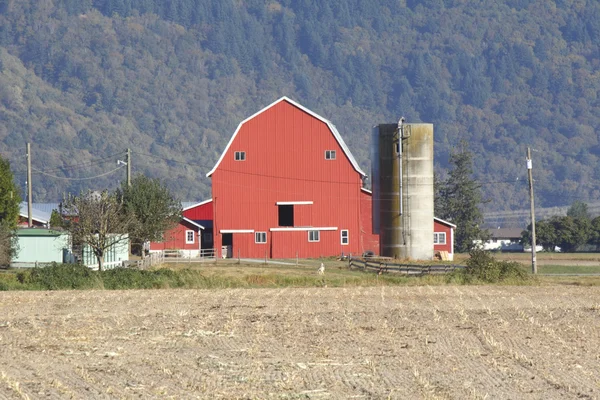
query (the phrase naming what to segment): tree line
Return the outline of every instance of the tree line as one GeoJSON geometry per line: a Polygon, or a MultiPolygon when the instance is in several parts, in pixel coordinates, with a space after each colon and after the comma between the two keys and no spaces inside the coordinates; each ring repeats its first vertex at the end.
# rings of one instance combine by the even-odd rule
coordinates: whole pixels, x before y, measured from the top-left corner
{"type": "MultiPolygon", "coordinates": [[[[536,221],[536,244],[542,246],[545,251],[549,251],[574,252],[588,245],[590,250],[596,250],[600,243],[600,217],[591,218],[586,202],[575,201],[568,210],[566,216],[554,216],[546,220],[536,221]]],[[[522,233],[521,242],[525,247],[531,245],[532,229],[531,223],[522,233]]]]}

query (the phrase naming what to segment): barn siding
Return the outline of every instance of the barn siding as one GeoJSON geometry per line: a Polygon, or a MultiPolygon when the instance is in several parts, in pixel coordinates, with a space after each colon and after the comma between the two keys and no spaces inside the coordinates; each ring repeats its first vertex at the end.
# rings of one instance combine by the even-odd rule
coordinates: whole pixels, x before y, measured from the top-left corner
{"type": "MultiPolygon", "coordinates": [[[[281,101],[241,125],[236,135],[217,168],[212,174],[212,179],[215,225],[215,248],[220,249],[222,241],[221,230],[236,230],[249,229],[268,232],[279,226],[277,201],[314,201],[311,205],[294,205],[294,226],[337,227],[337,231],[326,231],[320,244],[308,243],[306,232],[272,232],[273,243],[267,244],[273,257],[295,257],[297,250],[300,257],[315,257],[336,255],[342,253],[360,253],[360,201],[361,175],[356,171],[332,133],[327,124],[288,102],[281,101]],[[349,229],[351,241],[349,246],[340,246],[340,229],[349,229]],[[235,151],[246,151],[246,161],[234,161],[235,151]],[[336,150],[336,160],[325,160],[325,150],[336,150]]],[[[240,252],[242,257],[264,257],[264,244],[254,244],[254,234],[234,234],[234,257],[240,252]],[[252,236],[248,240],[244,235],[252,236]]]]}
{"type": "Polygon", "coordinates": [[[198,235],[199,228],[183,220],[178,223],[178,225],[165,233],[163,242],[150,242],[150,251],[163,250],[179,249],[182,250],[196,250],[200,249],[200,239],[198,235]],[[192,229],[195,233],[195,242],[192,244],[187,244],[185,239],[186,231],[192,229]]]}
{"type": "Polygon", "coordinates": [[[439,244],[434,244],[434,251],[446,251],[450,254],[452,254],[452,244],[451,242],[453,238],[452,231],[452,227],[441,223],[437,221],[434,221],[434,233],[442,232],[446,233],[446,244],[443,245],[439,244]]]}

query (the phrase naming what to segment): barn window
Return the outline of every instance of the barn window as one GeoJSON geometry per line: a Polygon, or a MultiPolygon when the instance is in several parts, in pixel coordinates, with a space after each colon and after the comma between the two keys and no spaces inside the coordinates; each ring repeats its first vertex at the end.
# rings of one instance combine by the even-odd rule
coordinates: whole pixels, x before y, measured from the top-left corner
{"type": "Polygon", "coordinates": [[[278,221],[280,227],[294,227],[294,205],[278,205],[278,221]]]}
{"type": "Polygon", "coordinates": [[[326,150],[325,153],[325,159],[328,160],[335,160],[336,158],[336,151],[334,150],[326,150]]]}
{"type": "Polygon", "coordinates": [[[438,233],[434,233],[434,244],[446,244],[446,234],[445,232],[442,232],[438,233]]]}
{"type": "Polygon", "coordinates": [[[235,160],[238,161],[245,161],[246,157],[246,153],[242,151],[236,151],[235,154],[235,160]]]}
{"type": "Polygon", "coordinates": [[[348,245],[349,243],[349,230],[341,230],[341,244],[344,245],[348,245]]]}
{"type": "Polygon", "coordinates": [[[309,230],[308,233],[308,241],[311,242],[319,242],[320,240],[320,232],[316,230],[309,230]]]}
{"type": "Polygon", "coordinates": [[[266,243],[267,239],[266,232],[255,232],[255,243],[266,243]]]}
{"type": "Polygon", "coordinates": [[[186,230],[186,244],[193,244],[195,241],[195,232],[192,230],[186,230]]]}
{"type": "Polygon", "coordinates": [[[213,242],[212,233],[208,232],[203,234],[204,241],[208,243],[212,243],[213,242]]]}

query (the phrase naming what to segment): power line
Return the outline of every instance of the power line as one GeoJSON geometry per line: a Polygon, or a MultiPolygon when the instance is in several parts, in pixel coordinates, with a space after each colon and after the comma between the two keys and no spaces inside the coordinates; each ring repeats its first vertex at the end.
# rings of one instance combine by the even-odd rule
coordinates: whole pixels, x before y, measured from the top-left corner
{"type": "Polygon", "coordinates": [[[49,169],[44,169],[43,172],[53,172],[63,170],[73,169],[81,167],[89,166],[106,163],[111,161],[115,157],[123,154],[123,151],[106,157],[93,160],[84,163],[61,166],[49,169]]]}
{"type": "Polygon", "coordinates": [[[113,173],[122,168],[124,167],[121,165],[116,168],[112,170],[102,174],[91,177],[81,178],[75,178],[61,177],[49,174],[43,171],[32,168],[33,171],[43,174],[43,175],[58,179],[68,180],[73,181],[81,181],[99,178],[113,173]]]}

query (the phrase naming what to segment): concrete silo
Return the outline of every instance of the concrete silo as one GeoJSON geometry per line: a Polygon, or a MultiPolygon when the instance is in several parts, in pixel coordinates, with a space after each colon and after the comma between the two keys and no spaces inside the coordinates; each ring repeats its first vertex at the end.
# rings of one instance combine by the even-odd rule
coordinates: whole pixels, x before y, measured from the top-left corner
{"type": "Polygon", "coordinates": [[[433,124],[405,124],[402,119],[398,124],[380,124],[373,128],[371,155],[372,164],[373,212],[373,230],[380,235],[380,255],[402,259],[429,260],[433,258],[434,193],[433,182],[433,124]]]}

